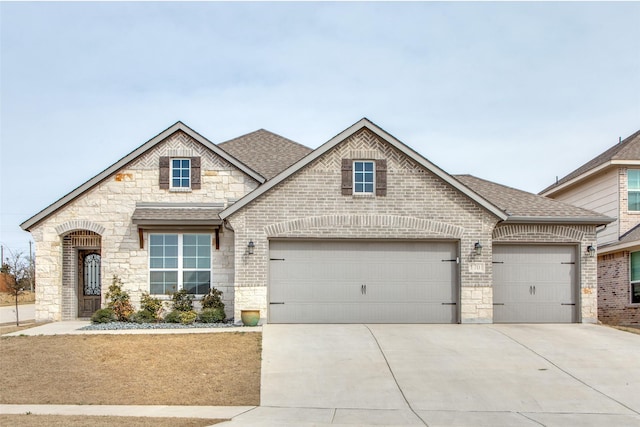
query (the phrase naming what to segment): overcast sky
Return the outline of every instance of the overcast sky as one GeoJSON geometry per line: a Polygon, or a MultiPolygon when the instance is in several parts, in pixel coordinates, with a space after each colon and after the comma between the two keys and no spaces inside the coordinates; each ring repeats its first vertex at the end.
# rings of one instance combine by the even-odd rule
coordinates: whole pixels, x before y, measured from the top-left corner
{"type": "Polygon", "coordinates": [[[1,3],[1,68],[0,72],[1,204],[0,244],[26,252],[30,235],[19,229],[19,224],[34,215],[180,119],[215,144],[262,128],[315,148],[365,116],[451,174],[466,173],[535,193],[640,128],[640,3],[507,3],[415,3],[225,3],[207,2],[185,3],[1,3]]]}

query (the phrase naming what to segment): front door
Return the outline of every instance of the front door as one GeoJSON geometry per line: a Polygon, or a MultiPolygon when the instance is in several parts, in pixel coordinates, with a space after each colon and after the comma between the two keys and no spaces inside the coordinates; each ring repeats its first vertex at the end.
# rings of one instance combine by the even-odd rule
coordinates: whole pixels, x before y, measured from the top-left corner
{"type": "Polygon", "coordinates": [[[89,317],[97,310],[101,308],[101,257],[99,251],[93,250],[80,250],[78,258],[79,266],[78,273],[78,317],[89,317]]]}

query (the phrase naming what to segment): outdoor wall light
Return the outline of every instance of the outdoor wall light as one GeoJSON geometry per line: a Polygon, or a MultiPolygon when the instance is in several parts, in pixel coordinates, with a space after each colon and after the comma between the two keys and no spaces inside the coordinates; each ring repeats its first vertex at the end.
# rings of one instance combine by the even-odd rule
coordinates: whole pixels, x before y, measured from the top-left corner
{"type": "Polygon", "coordinates": [[[249,255],[253,255],[254,253],[255,245],[253,241],[251,239],[248,244],[248,253],[249,255]]]}
{"type": "Polygon", "coordinates": [[[479,256],[482,255],[482,251],[483,247],[480,243],[479,241],[474,244],[474,249],[475,255],[479,256]]]}
{"type": "Polygon", "coordinates": [[[589,257],[594,257],[596,252],[596,250],[594,246],[593,245],[589,245],[587,248],[587,253],[589,257]]]}

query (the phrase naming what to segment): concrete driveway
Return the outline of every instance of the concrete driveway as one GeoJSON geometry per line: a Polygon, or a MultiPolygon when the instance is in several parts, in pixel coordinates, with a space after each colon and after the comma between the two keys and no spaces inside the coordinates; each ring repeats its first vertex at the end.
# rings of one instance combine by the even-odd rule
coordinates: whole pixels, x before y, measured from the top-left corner
{"type": "Polygon", "coordinates": [[[383,425],[475,426],[640,426],[640,336],[602,326],[573,324],[569,325],[265,325],[263,331],[263,353],[261,406],[234,419],[228,426],[383,425]]]}

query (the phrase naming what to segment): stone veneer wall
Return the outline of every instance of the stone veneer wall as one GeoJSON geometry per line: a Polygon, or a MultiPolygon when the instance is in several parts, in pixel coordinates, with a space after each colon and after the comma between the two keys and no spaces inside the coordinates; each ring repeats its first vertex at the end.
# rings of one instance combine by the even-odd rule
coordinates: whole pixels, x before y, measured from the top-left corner
{"type": "MultiPolygon", "coordinates": [[[[62,319],[62,298],[75,298],[75,283],[64,287],[70,290],[63,293],[63,283],[76,277],[63,277],[63,236],[68,232],[89,227],[101,230],[102,279],[103,297],[114,275],[118,274],[137,305],[142,292],[149,291],[148,276],[148,236],[146,232],[144,250],[139,247],[137,228],[130,220],[137,202],[208,203],[226,203],[240,198],[257,187],[257,182],[179,130],[159,144],[45,219],[33,227],[31,231],[35,243],[37,284],[36,291],[36,321],[57,320],[62,319]],[[159,156],[170,156],[201,157],[202,179],[202,189],[188,192],[174,192],[159,189],[159,156]]],[[[222,290],[229,315],[233,312],[234,241],[233,232],[222,229],[219,251],[212,250],[213,278],[212,285],[222,290]]],[[[77,314],[77,303],[73,302],[69,309],[65,308],[64,318],[77,314]]]]}
{"type": "Polygon", "coordinates": [[[630,262],[630,252],[626,251],[613,253],[604,255],[598,257],[598,319],[604,323],[615,325],[640,325],[640,304],[631,304],[629,268],[630,262]]]}
{"type": "Polygon", "coordinates": [[[547,243],[552,244],[559,243],[576,244],[578,249],[577,260],[577,270],[580,274],[578,279],[580,290],[579,300],[580,304],[580,322],[587,323],[597,323],[597,280],[596,271],[597,267],[596,258],[589,257],[586,253],[586,248],[594,243],[596,238],[596,227],[588,225],[568,226],[563,225],[505,224],[497,226],[493,233],[493,243],[547,243]]]}
{"type": "Polygon", "coordinates": [[[241,309],[260,309],[263,320],[268,317],[268,274],[269,240],[276,238],[311,238],[432,239],[458,241],[461,255],[461,321],[465,323],[490,323],[492,316],[491,293],[491,233],[497,219],[434,175],[427,171],[366,129],[359,132],[230,217],[229,221],[235,230],[236,244],[235,308],[237,319],[241,309]],[[354,159],[387,159],[387,196],[341,196],[341,162],[343,158],[354,159]],[[472,256],[473,246],[479,240],[486,249],[478,259],[472,256]],[[469,262],[483,263],[485,273],[470,273],[469,262]],[[246,255],[247,244],[251,239],[255,244],[255,255],[246,255]]]}

